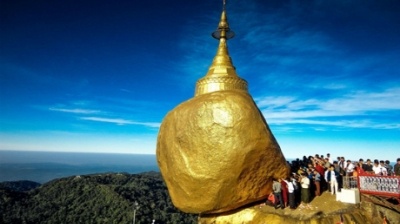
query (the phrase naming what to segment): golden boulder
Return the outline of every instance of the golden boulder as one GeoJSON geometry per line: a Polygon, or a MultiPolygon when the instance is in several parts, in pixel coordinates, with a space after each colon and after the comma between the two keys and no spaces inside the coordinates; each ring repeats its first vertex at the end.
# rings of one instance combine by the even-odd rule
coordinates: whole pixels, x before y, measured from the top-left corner
{"type": "Polygon", "coordinates": [[[249,94],[242,91],[232,90],[214,92],[198,96],[181,104],[167,115],[162,124],[159,132],[157,148],[157,157],[160,170],[166,183],[172,200],[175,206],[184,212],[193,213],[211,213],[228,211],[264,198],[271,192],[273,178],[287,177],[288,173],[288,168],[279,146],[260,112],[249,94]]]}

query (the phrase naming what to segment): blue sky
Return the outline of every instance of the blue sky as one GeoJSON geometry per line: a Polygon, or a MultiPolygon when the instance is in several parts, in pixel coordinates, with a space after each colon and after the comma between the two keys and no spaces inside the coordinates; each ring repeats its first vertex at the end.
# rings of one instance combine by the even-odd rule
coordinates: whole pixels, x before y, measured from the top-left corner
{"type": "MultiPolygon", "coordinates": [[[[194,96],[195,82],[205,75],[216,52],[218,42],[209,35],[217,28],[223,2],[216,0],[194,1],[173,0],[137,1],[44,1],[0,0],[0,150],[21,150],[136,153],[154,154],[158,129],[164,116],[176,106],[194,96]]],[[[266,1],[260,0],[248,1],[228,0],[227,10],[229,23],[236,36],[228,42],[229,51],[238,74],[249,83],[249,92],[262,112],[287,158],[294,158],[317,153],[356,159],[362,158],[394,160],[400,156],[400,3],[394,0],[378,1],[364,0],[266,1]]]]}

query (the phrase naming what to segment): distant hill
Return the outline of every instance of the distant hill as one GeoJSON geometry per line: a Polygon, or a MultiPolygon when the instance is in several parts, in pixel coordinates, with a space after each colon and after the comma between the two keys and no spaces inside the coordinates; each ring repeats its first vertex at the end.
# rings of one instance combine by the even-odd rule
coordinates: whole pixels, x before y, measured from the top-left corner
{"type": "Polygon", "coordinates": [[[140,174],[116,173],[109,173],[75,176],[53,180],[42,185],[34,182],[19,181],[15,182],[4,182],[0,184],[0,223],[132,223],[134,215],[133,204],[137,201],[140,207],[136,212],[136,224],[150,224],[154,218],[155,223],[188,224],[197,222],[197,215],[182,213],[173,206],[168,194],[167,189],[159,172],[149,172],[140,174]]]}
{"type": "Polygon", "coordinates": [[[35,182],[27,180],[22,180],[20,181],[9,181],[1,182],[0,185],[0,189],[8,189],[12,191],[22,192],[27,191],[29,191],[38,187],[42,184],[35,182]]]}

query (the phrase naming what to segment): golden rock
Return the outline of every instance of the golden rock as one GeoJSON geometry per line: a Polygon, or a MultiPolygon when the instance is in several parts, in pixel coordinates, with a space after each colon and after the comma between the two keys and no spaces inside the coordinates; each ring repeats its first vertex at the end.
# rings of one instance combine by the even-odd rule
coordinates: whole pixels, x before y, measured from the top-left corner
{"type": "Polygon", "coordinates": [[[253,202],[266,198],[272,188],[272,178],[279,178],[286,177],[289,172],[289,168],[278,144],[261,113],[247,90],[247,82],[238,76],[229,56],[226,41],[233,37],[233,33],[229,28],[224,6],[218,30],[212,35],[219,40],[219,47],[207,74],[197,82],[195,97],[179,105],[167,114],[163,121],[159,131],[156,154],[159,167],[166,184],[173,203],[178,209],[188,213],[218,213],[232,210],[253,202]]]}
{"type": "Polygon", "coordinates": [[[168,114],[162,124],[159,132],[157,148],[157,158],[160,170],[167,185],[172,201],[176,207],[185,212],[192,213],[213,213],[231,210],[252,202],[265,198],[271,191],[273,178],[287,177],[289,169],[278,145],[263,117],[249,94],[235,90],[214,92],[198,96],[181,104],[168,114]]]}

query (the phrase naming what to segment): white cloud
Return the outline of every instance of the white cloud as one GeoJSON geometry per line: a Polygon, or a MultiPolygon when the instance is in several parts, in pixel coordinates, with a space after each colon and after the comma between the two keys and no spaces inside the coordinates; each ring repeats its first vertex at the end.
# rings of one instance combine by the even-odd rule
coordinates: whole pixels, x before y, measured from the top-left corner
{"type": "MultiPolygon", "coordinates": [[[[332,126],[348,128],[362,128],[367,127],[377,129],[395,129],[400,128],[400,124],[378,124],[373,122],[369,120],[344,120],[326,121],[322,120],[302,119],[268,119],[268,123],[275,124],[275,125],[294,124],[320,125],[325,126],[332,126]]],[[[314,129],[318,130],[326,130],[319,127],[314,129]]]]}
{"type": "Polygon", "coordinates": [[[380,92],[367,92],[359,91],[342,96],[344,97],[324,100],[316,98],[315,99],[299,100],[295,97],[291,96],[285,96],[275,97],[269,96],[262,98],[255,98],[257,104],[269,123],[278,125],[289,124],[297,124],[320,125],[357,128],[360,127],[365,127],[381,129],[394,129],[400,127],[399,123],[385,121],[385,115],[387,112],[400,111],[400,88],[396,87],[380,92]],[[330,120],[334,117],[335,121],[330,120]]]}
{"type": "Polygon", "coordinates": [[[293,102],[296,98],[295,97],[283,96],[273,97],[267,96],[269,97],[259,98],[255,98],[255,100],[260,108],[265,107],[271,108],[275,108],[284,106],[286,107],[289,103],[293,102]]]}
{"type": "Polygon", "coordinates": [[[329,100],[325,102],[321,102],[321,108],[328,110],[334,110],[347,112],[352,113],[359,113],[371,111],[394,110],[400,110],[400,88],[394,88],[388,89],[382,92],[369,92],[359,91],[346,95],[342,98],[334,99],[329,100]]]}
{"type": "Polygon", "coordinates": [[[102,111],[96,110],[82,109],[78,108],[72,109],[58,108],[50,107],[49,110],[54,111],[69,113],[80,114],[96,114],[101,112],[102,111]]]}
{"type": "Polygon", "coordinates": [[[94,117],[80,117],[81,120],[86,120],[99,122],[112,123],[119,125],[138,125],[150,127],[154,128],[158,128],[160,125],[160,123],[154,122],[138,122],[124,119],[116,118],[112,118],[94,117]]]}

